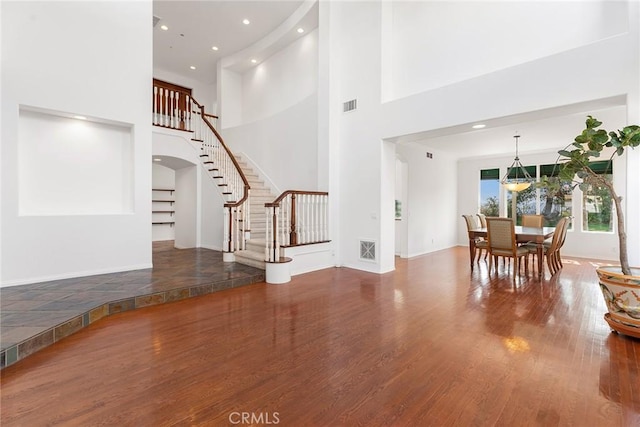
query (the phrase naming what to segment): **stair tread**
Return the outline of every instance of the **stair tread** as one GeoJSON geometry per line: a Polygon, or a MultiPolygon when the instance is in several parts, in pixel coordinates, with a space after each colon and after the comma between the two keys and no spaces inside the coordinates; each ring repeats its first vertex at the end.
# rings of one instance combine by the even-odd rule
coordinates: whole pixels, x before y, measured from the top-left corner
{"type": "Polygon", "coordinates": [[[247,250],[241,250],[234,253],[235,257],[243,257],[251,259],[258,261],[264,261],[264,251],[259,252],[247,250]]]}

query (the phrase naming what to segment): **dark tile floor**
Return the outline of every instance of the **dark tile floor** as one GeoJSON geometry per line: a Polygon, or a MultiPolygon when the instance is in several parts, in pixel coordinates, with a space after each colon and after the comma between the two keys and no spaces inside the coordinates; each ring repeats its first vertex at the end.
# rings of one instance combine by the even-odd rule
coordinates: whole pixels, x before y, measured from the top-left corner
{"type": "Polygon", "coordinates": [[[264,270],[235,263],[223,263],[222,253],[206,249],[175,249],[172,242],[154,242],[153,253],[153,268],[148,269],[76,278],[0,288],[0,369],[13,363],[53,343],[106,316],[120,312],[206,294],[220,290],[265,281],[264,270]]]}

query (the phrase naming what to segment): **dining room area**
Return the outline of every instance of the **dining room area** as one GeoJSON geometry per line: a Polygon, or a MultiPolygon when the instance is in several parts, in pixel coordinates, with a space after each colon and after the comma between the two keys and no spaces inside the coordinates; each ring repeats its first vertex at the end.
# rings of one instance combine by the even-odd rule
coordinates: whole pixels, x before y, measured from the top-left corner
{"type": "Polygon", "coordinates": [[[511,218],[499,217],[488,217],[482,213],[474,215],[462,215],[467,227],[469,239],[469,257],[471,270],[482,260],[486,261],[489,269],[497,272],[500,258],[504,267],[507,260],[506,266],[510,269],[514,282],[521,273],[542,279],[547,273],[552,276],[559,272],[563,265],[560,251],[566,239],[566,234],[571,217],[563,217],[559,219],[555,227],[544,226],[545,220],[543,215],[523,215],[521,225],[517,225],[511,218]]]}

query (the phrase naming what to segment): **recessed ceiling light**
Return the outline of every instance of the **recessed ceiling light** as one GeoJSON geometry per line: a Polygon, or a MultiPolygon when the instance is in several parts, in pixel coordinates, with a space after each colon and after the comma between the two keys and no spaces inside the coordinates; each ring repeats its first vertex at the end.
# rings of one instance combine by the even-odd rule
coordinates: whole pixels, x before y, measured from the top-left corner
{"type": "Polygon", "coordinates": [[[243,19],[242,23],[245,25],[249,25],[250,23],[250,21],[249,20],[245,18],[246,19],[243,19]]]}
{"type": "Polygon", "coordinates": [[[162,26],[160,28],[165,31],[167,31],[169,29],[168,26],[164,25],[160,25],[162,26]]]}
{"type": "Polygon", "coordinates": [[[487,126],[484,124],[477,124],[472,126],[473,129],[481,129],[487,126]]]}
{"type": "Polygon", "coordinates": [[[197,68],[194,66],[190,66],[191,71],[192,70],[195,70],[197,68]]]}
{"type": "Polygon", "coordinates": [[[156,162],[161,162],[162,160],[163,159],[157,158],[152,159],[156,162]]]}
{"type": "Polygon", "coordinates": [[[212,46],[212,50],[217,51],[220,49],[216,46],[212,46]]]}
{"type": "Polygon", "coordinates": [[[297,31],[299,33],[303,33],[304,31],[304,29],[302,28],[298,28],[297,31]]]}
{"type": "Polygon", "coordinates": [[[254,64],[258,62],[256,59],[251,59],[251,62],[254,63],[254,64]]]}
{"type": "Polygon", "coordinates": [[[78,115],[73,116],[74,119],[82,120],[86,120],[87,118],[84,116],[78,115]]]}

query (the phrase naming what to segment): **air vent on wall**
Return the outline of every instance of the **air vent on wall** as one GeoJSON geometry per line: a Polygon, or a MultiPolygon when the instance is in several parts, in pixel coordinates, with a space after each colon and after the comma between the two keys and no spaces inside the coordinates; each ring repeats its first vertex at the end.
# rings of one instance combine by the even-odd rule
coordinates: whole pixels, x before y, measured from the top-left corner
{"type": "Polygon", "coordinates": [[[353,99],[343,103],[343,112],[347,112],[355,110],[357,107],[357,99],[353,99]]]}
{"type": "Polygon", "coordinates": [[[153,16],[153,28],[154,26],[154,29],[157,24],[161,19],[161,18],[157,16],[153,16]]]}
{"type": "Polygon", "coordinates": [[[370,241],[360,240],[360,259],[367,261],[376,261],[376,241],[370,241]]]}

